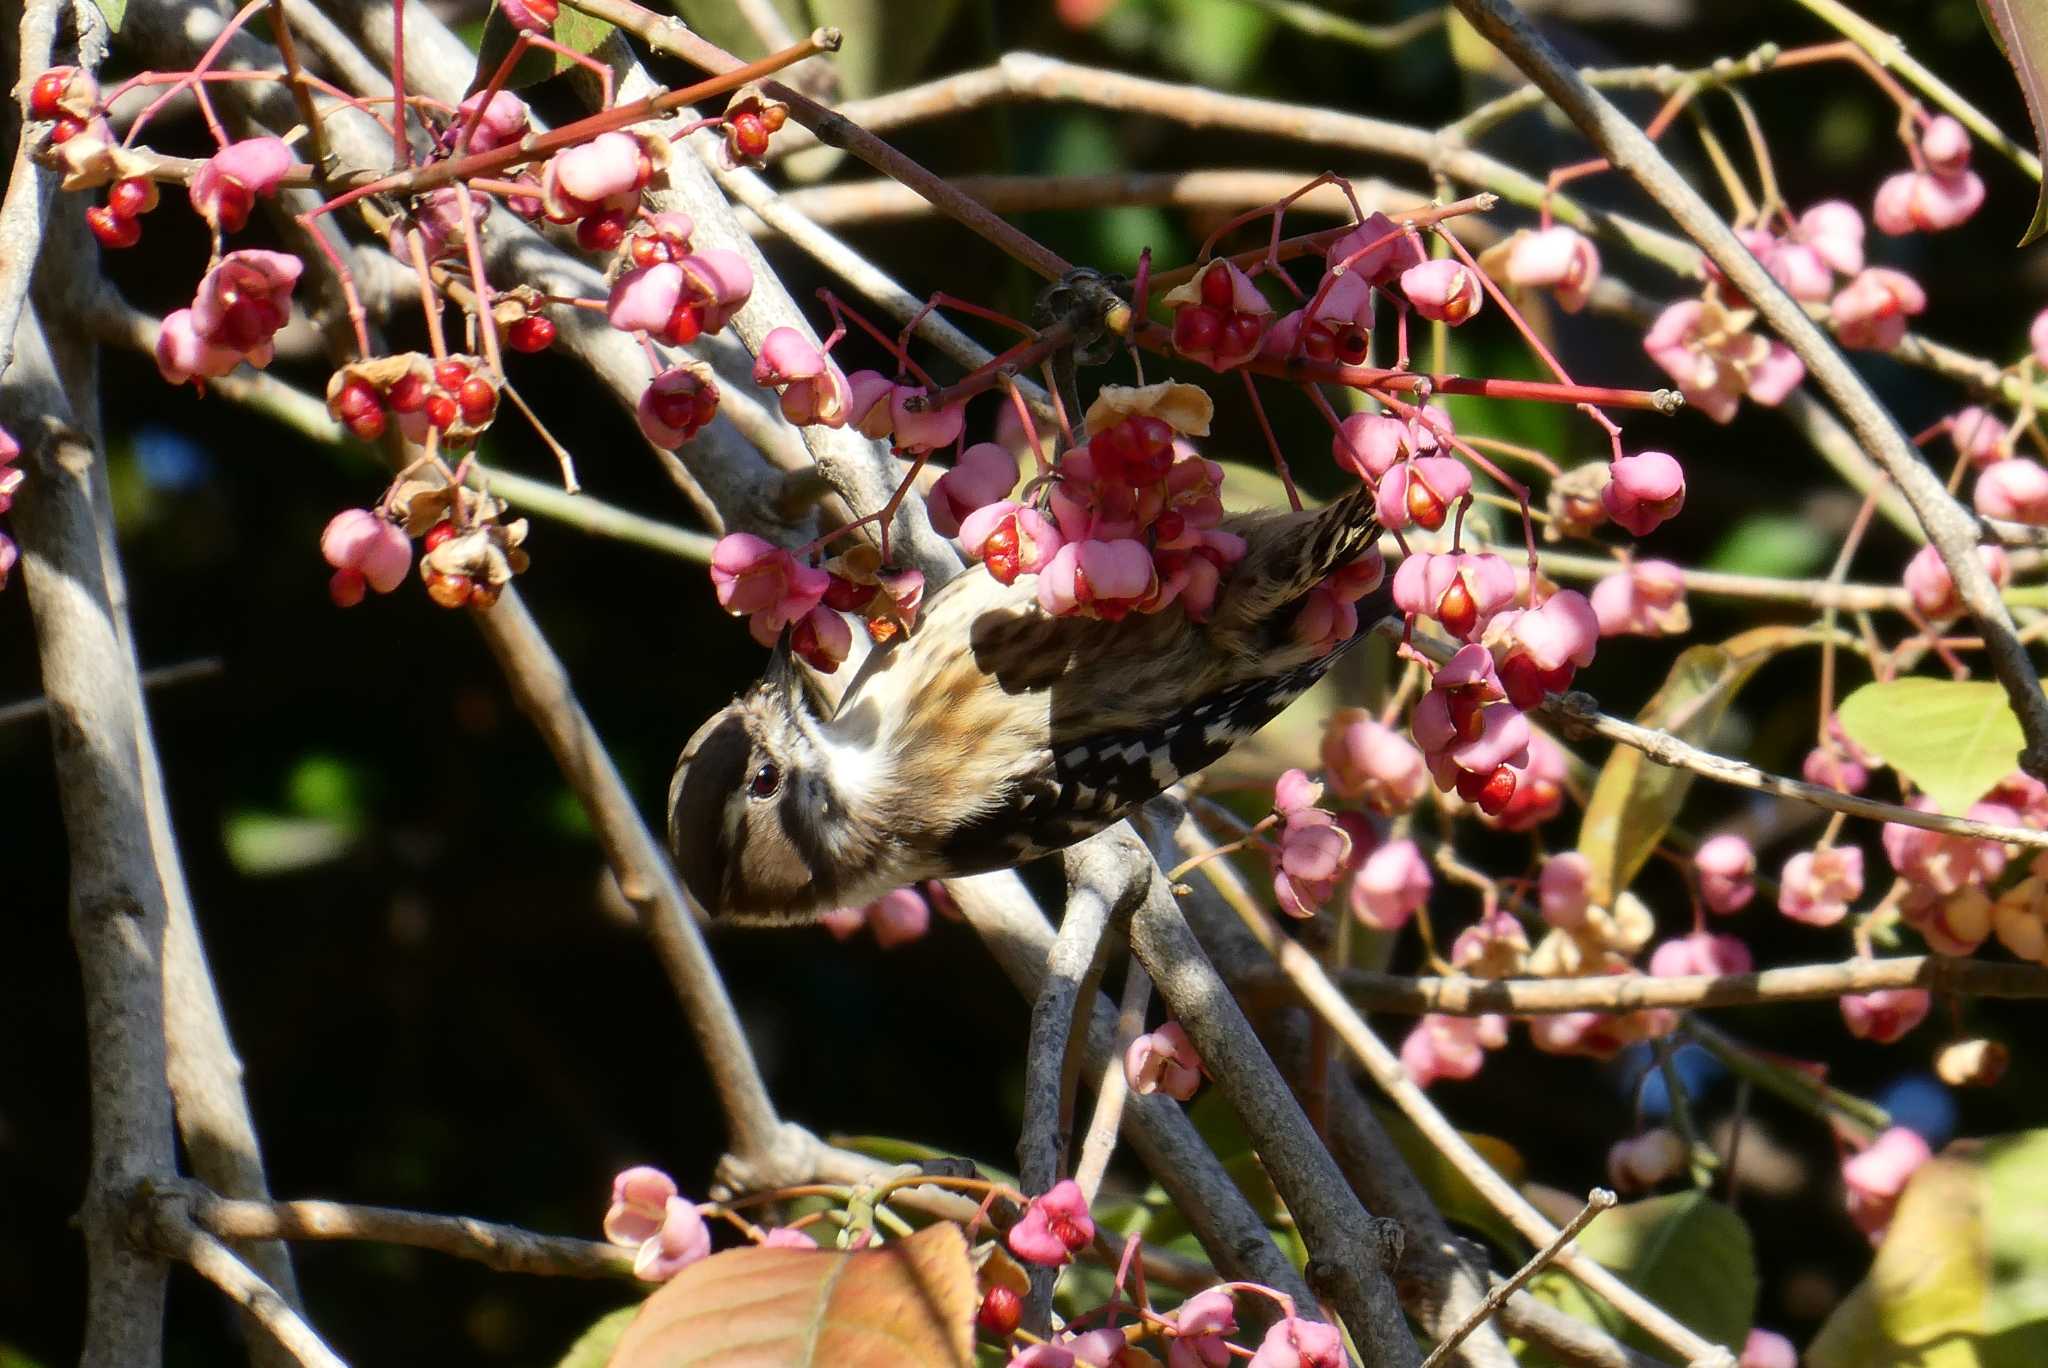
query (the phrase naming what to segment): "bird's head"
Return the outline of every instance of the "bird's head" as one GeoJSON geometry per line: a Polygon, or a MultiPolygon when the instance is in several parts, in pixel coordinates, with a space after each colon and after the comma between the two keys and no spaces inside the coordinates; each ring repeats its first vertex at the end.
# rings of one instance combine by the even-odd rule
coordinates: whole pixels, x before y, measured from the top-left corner
{"type": "Polygon", "coordinates": [[[832,788],[829,757],[812,697],[785,646],[779,646],[765,679],[700,726],[682,753],[669,790],[669,846],[691,896],[715,919],[770,924],[810,921],[839,903],[843,865],[837,854],[844,808],[832,788]]]}

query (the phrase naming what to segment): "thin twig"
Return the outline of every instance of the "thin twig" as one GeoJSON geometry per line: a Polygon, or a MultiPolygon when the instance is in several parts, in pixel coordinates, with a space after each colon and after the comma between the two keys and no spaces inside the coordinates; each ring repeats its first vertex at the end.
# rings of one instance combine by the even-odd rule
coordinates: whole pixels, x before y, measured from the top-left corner
{"type": "Polygon", "coordinates": [[[1124,1053],[1135,1038],[1143,1032],[1146,1010],[1151,994],[1151,980],[1140,965],[1129,963],[1118,1009],[1115,1043],[1109,1062],[1102,1068],[1096,1103],[1074,1169],[1074,1178],[1088,1201],[1093,1204],[1115,1148],[1129,1087],[1124,1068],[1124,1053]]]}
{"type": "MultiPolygon", "coordinates": [[[[1301,173],[1255,169],[1216,169],[1180,172],[1126,172],[1078,175],[967,175],[952,177],[952,182],[999,213],[1097,209],[1110,206],[1155,205],[1200,209],[1239,208],[1273,202],[1301,188],[1301,173]]],[[[870,226],[895,220],[930,216],[937,211],[913,190],[883,178],[785,190],[779,202],[819,226],[870,226]]],[[[1368,178],[1351,182],[1363,208],[1388,212],[1427,205],[1429,195],[1368,178]]],[[[1291,203],[1288,212],[1349,219],[1351,205],[1339,186],[1325,184],[1291,203]]]]}
{"type": "MultiPolygon", "coordinates": [[[[1280,1252],[1267,1225],[1177,1102],[1156,1094],[1127,1097],[1124,1112],[1124,1137],[1185,1218],[1216,1269],[1227,1277],[1259,1282],[1283,1292],[1305,1306],[1314,1298],[1289,1258],[1280,1252]]],[[[950,881],[947,888],[1000,967],[1028,1000],[1035,1001],[1056,934],[1013,871],[950,881]]],[[[1116,1014],[1110,1002],[1097,995],[1088,1029],[1088,1068],[1098,1076],[1121,1059],[1115,1048],[1116,1014]]]]}
{"type": "Polygon", "coordinates": [[[1128,879],[1133,868],[1145,882],[1145,897],[1131,922],[1131,950],[1149,972],[1174,1019],[1181,1023],[1246,1131],[1309,1248],[1312,1287],[1338,1311],[1369,1364],[1412,1365],[1421,1358],[1403,1317],[1389,1274],[1399,1265],[1404,1234],[1399,1224],[1368,1212],[1351,1189],[1187,924],[1170,888],[1143,846],[1121,826],[1113,829],[1136,853],[1112,867],[1114,878],[1128,879]]]}
{"type": "Polygon", "coordinates": [[[347,1363],[334,1352],[268,1281],[264,1280],[215,1235],[195,1225],[182,1192],[155,1194],[149,1202],[151,1243],[165,1254],[185,1262],[247,1312],[305,1368],[347,1368],[347,1363]]]}
{"type": "MultiPolygon", "coordinates": [[[[1386,120],[1215,91],[1069,63],[1036,53],[1008,53],[995,65],[843,106],[839,113],[846,121],[871,129],[886,129],[1008,100],[1070,101],[1120,112],[1144,113],[1191,127],[1226,127],[1284,140],[1397,158],[1431,168],[1458,182],[1482,187],[1516,203],[1536,209],[1547,197],[1544,183],[1449,136],[1386,120]]],[[[1683,276],[1696,273],[1700,252],[1683,239],[1622,216],[1591,211],[1565,195],[1548,196],[1556,219],[1584,229],[1604,228],[1644,256],[1683,276]]],[[[784,132],[770,155],[784,157],[812,143],[784,132]]]]}
{"type": "MultiPolygon", "coordinates": [[[[223,673],[224,665],[219,657],[206,657],[143,671],[139,677],[141,686],[146,690],[168,688],[214,678],[223,673]]],[[[0,727],[43,717],[50,707],[47,697],[39,695],[0,706],[0,727]]]]}
{"type": "MultiPolygon", "coordinates": [[[[777,193],[755,174],[744,170],[727,170],[712,160],[706,147],[708,164],[723,191],[901,323],[916,319],[916,334],[968,369],[979,368],[993,359],[993,354],[915,296],[848,245],[805,217],[790,195],[777,193]]],[[[1015,381],[1041,415],[1050,420],[1052,409],[1041,387],[1021,375],[1015,381]]]]}
{"type": "MultiPolygon", "coordinates": [[[[1743,974],[1658,977],[1641,973],[1569,979],[1484,979],[1468,977],[1412,977],[1359,969],[1341,969],[1334,978],[1348,998],[1367,1010],[1405,1014],[1533,1016],[1587,1011],[1624,1013],[1650,1008],[1689,1010],[1830,999],[1888,989],[1915,988],[1964,997],[2027,999],[2048,998],[2048,967],[1943,956],[1905,956],[1778,968],[1743,974]]],[[[1285,991],[1286,978],[1274,970],[1246,974],[1244,985],[1255,1001],[1285,991]]]]}
{"type": "MultiPolygon", "coordinates": [[[[1543,1214],[1497,1172],[1406,1073],[1396,1055],[1345,998],[1312,953],[1281,932],[1258,904],[1245,898],[1234,905],[1245,926],[1273,959],[1312,1011],[1330,1023],[1340,1041],[1461,1176],[1535,1246],[1546,1245],[1556,1238],[1556,1229],[1543,1214]]],[[[1656,1338],[1683,1354],[1689,1363],[1733,1365],[1733,1355],[1699,1336],[1588,1256],[1567,1248],[1557,1261],[1564,1270],[1656,1338]]],[[[1226,863],[1214,860],[1203,868],[1212,880],[1222,879],[1226,863]]],[[[1208,842],[1186,842],[1189,854],[1199,853],[1208,842]]],[[[1207,1059],[1207,1047],[1196,1041],[1207,1059]]]]}
{"type": "Polygon", "coordinates": [[[1567,1246],[1595,1217],[1616,1205],[1617,1199],[1612,1191],[1597,1188],[1589,1192],[1586,1205],[1559,1232],[1556,1237],[1509,1278],[1492,1289],[1483,1303],[1455,1330],[1435,1347],[1423,1362],[1422,1368],[1436,1368],[1475,1330],[1498,1311],[1509,1298],[1539,1272],[1554,1262],[1567,1246]]]}
{"type": "MultiPolygon", "coordinates": [[[[1601,712],[1592,696],[1577,691],[1550,695],[1534,711],[1567,740],[1597,736],[1638,750],[1660,765],[1686,770],[1728,785],[1799,801],[1830,811],[1970,838],[2048,850],[2048,831],[1951,816],[1864,797],[1768,773],[1751,764],[1707,751],[1667,732],[1618,719],[1601,712]]],[[[1410,645],[1441,663],[1451,655],[1447,645],[1421,633],[1412,633],[1410,645]]],[[[1402,634],[1401,619],[1389,619],[1378,625],[1380,630],[1395,638],[1402,634]]]]}
{"type": "Polygon", "coordinates": [[[463,1217],[317,1200],[261,1201],[226,1198],[207,1193],[193,1197],[192,1220],[209,1233],[231,1240],[365,1241],[421,1248],[481,1263],[503,1272],[588,1278],[632,1278],[634,1251],[611,1244],[543,1234],[517,1227],[463,1217]]]}
{"type": "Polygon", "coordinates": [[[2048,695],[1977,552],[1976,520],[1950,495],[1852,365],[1741,243],[1723,220],[1659,153],[1653,143],[1600,93],[1589,87],[1508,0],[1455,0],[1465,17],[1549,95],[1612,164],[1630,175],[1712,259],[1716,265],[1805,364],[1807,372],[1834,403],[1860,441],[1902,491],[1948,569],[1962,602],[1978,623],[1990,665],[2004,689],[2027,737],[2020,768],[2037,777],[2048,776],[2048,695]]]}
{"type": "Polygon", "coordinates": [[[2004,132],[1997,124],[1910,55],[1896,36],[1886,33],[1838,0],[1797,0],[1868,54],[1881,67],[1897,70],[1907,81],[2036,181],[2042,181],[2043,171],[2040,159],[2004,132]]]}
{"type": "Polygon", "coordinates": [[[1799,801],[1831,811],[1882,822],[1900,824],[1967,838],[2013,844],[2032,849],[2048,849],[2048,831],[1952,816],[1863,797],[1768,773],[1753,765],[1706,751],[1666,732],[1617,719],[1600,712],[1588,695],[1576,692],[1551,696],[1536,712],[1569,740],[1595,735],[1637,749],[1656,763],[1690,771],[1721,783],[1799,801]]]}
{"type": "MultiPolygon", "coordinates": [[[[1128,908],[1127,888],[1087,878],[1100,859],[1093,847],[1108,838],[1099,835],[1065,853],[1069,887],[1067,906],[1032,1010],[1026,1058],[1023,1118],[1018,1146],[1019,1170],[1023,1190],[1032,1197],[1048,1191],[1065,1173],[1076,1086],[1087,1042],[1086,1022],[1095,1005],[1111,921],[1128,908]]],[[[1034,1274],[1023,1312],[1023,1327],[1043,1336],[1049,1329],[1054,1278],[1049,1270],[1034,1274]]]]}

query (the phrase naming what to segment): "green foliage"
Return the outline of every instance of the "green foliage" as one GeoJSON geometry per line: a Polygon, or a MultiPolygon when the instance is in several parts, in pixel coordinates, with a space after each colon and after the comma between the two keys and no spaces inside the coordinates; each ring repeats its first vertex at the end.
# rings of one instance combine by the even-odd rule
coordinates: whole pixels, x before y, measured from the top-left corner
{"type": "MultiPolygon", "coordinates": [[[[2048,154],[2048,8],[2033,0],[1978,0],[1986,21],[1999,47],[2014,69],[2034,127],[2037,148],[2048,154]]],[[[2017,245],[2024,247],[2048,231],[2048,185],[2042,187],[2031,223],[2017,245]]]]}
{"type": "Polygon", "coordinates": [[[127,0],[94,0],[95,5],[105,19],[111,31],[118,34],[124,21],[127,7],[127,0]]]}
{"type": "Polygon", "coordinates": [[[1776,577],[1796,577],[1813,573],[1829,556],[1829,541],[1822,528],[1811,519],[1785,513],[1759,512],[1740,518],[1708,556],[1704,567],[1724,573],[1776,577]]]}
{"type": "Polygon", "coordinates": [[[620,1339],[640,1308],[635,1303],[607,1313],[584,1331],[557,1362],[554,1368],[606,1368],[620,1339]]]}
{"type": "MultiPolygon", "coordinates": [[[[1658,765],[1638,750],[1617,744],[1600,773],[1582,819],[1578,849],[1592,865],[1588,894],[1596,906],[1612,906],[1659,844],[1684,802],[1695,776],[1689,771],[1658,765]]],[[[1697,746],[1711,748],[1716,731],[1739,691],[1773,654],[1809,639],[1804,632],[1787,628],[1761,628],[1721,644],[1689,647],[1675,662],[1668,677],[1637,718],[1638,724],[1667,732],[1697,746]]]]}
{"type": "Polygon", "coordinates": [[[2025,738],[1999,684],[1989,682],[1918,677],[1867,684],[1842,701],[1837,714],[1849,738],[1919,786],[1946,814],[1958,815],[2014,770],[2025,738]]]}
{"type": "MultiPolygon", "coordinates": [[[[1578,1247],[1704,1338],[1739,1350],[1751,1327],[1759,1288],[1753,1243],[1747,1226],[1732,1210],[1696,1191],[1625,1203],[1598,1217],[1577,1240],[1578,1247]]],[[[1542,1273],[1530,1284],[1533,1294],[1653,1355],[1661,1351],[1658,1343],[1602,1299],[1587,1292],[1565,1274],[1553,1270],[1542,1273]]],[[[1548,1362],[1539,1355],[1526,1361],[1548,1362]]]]}
{"type": "Polygon", "coordinates": [[[285,807],[282,811],[243,806],[229,813],[223,824],[223,838],[228,857],[241,873],[257,876],[290,873],[338,860],[354,849],[366,829],[368,809],[360,767],[337,756],[312,753],[298,759],[284,782],[285,807]]]}
{"type": "MultiPolygon", "coordinates": [[[[555,41],[584,55],[594,52],[615,27],[564,4],[550,34],[555,41]]],[[[504,18],[494,1],[480,37],[477,86],[488,80],[514,45],[518,30],[504,18]]],[[[509,89],[521,89],[557,75],[574,65],[569,58],[546,50],[528,49],[504,84],[509,89]]]]}
{"type": "MultiPolygon", "coordinates": [[[[960,0],[920,0],[912,5],[896,0],[778,0],[776,5],[792,34],[800,39],[816,27],[838,27],[844,44],[831,60],[846,98],[860,98],[920,80],[931,54],[962,8],[960,0]]],[[[730,51],[749,58],[765,55],[765,48],[730,0],[670,0],[670,8],[695,31],[730,51]]]]}
{"type": "MultiPolygon", "coordinates": [[[[1380,1122],[1435,1205],[1449,1222],[1476,1230],[1509,1256],[1510,1264],[1527,1254],[1529,1244],[1506,1218],[1420,1129],[1396,1108],[1377,1104],[1374,1109],[1380,1122]]],[[[1463,1137],[1509,1184],[1518,1186],[1526,1175],[1526,1163],[1515,1147],[1496,1137],[1463,1131],[1463,1137]]]]}
{"type": "Polygon", "coordinates": [[[1810,1368],[1964,1368],[2016,1368],[2048,1361],[2048,1130],[2033,1130],[1952,1149],[1921,1167],[1907,1187],[1868,1276],[1829,1318],[1807,1353],[1810,1368]]]}

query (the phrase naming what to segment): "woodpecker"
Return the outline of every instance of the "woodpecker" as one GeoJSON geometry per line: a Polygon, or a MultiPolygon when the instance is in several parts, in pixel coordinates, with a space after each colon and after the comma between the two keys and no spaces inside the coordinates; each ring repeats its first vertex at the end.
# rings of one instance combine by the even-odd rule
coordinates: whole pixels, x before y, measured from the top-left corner
{"type": "Polygon", "coordinates": [[[1297,640],[1293,622],[1305,596],[1327,577],[1371,551],[1379,535],[1371,489],[1362,486],[1321,510],[1247,513],[1224,522],[1248,547],[1223,584],[1207,622],[1175,609],[1108,620],[1051,614],[1041,607],[1029,573],[1005,585],[980,564],[960,573],[927,601],[915,630],[873,650],[832,708],[808,686],[784,644],[761,682],[704,723],[685,747],[669,788],[669,842],[692,897],[717,920],[762,924],[803,924],[832,909],[863,904],[898,886],[1006,868],[1077,843],[1226,754],[1302,694],[1383,614],[1385,586],[1358,605],[1359,630],[1335,645],[1297,640]]]}

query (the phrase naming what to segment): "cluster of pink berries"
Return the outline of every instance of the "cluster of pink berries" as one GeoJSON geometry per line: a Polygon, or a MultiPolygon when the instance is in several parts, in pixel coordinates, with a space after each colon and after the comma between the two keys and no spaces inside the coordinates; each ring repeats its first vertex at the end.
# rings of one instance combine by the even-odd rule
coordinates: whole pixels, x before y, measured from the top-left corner
{"type": "Polygon", "coordinates": [[[343,368],[331,378],[327,405],[334,417],[358,438],[371,442],[383,434],[390,414],[409,442],[423,443],[430,429],[438,433],[443,446],[454,450],[470,445],[495,416],[500,393],[477,356],[449,355],[436,362],[422,353],[408,353],[343,368]]]}

